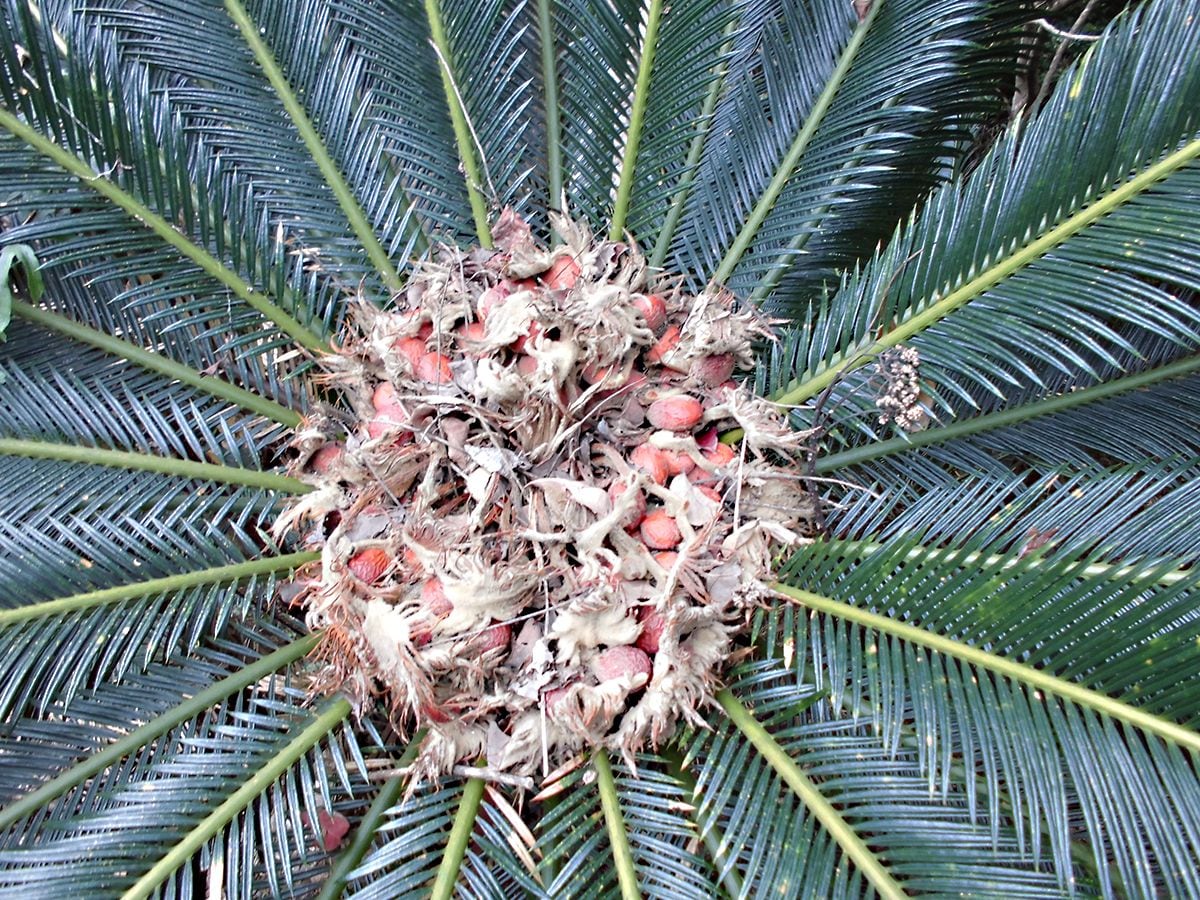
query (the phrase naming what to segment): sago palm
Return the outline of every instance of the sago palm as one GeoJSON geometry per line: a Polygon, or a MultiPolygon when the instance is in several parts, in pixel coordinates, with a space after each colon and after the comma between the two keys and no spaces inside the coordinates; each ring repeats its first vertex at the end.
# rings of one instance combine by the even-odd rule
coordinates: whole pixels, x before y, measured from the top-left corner
{"type": "Polygon", "coordinates": [[[997,127],[1045,8],[995,0],[387,0],[5,1],[0,42],[0,220],[6,252],[2,304],[13,313],[0,353],[0,636],[0,884],[9,896],[610,896],[1200,896],[1200,614],[1197,610],[1200,492],[1200,1],[1153,0],[1116,15],[1103,33],[1057,35],[1074,49],[1039,110],[997,127]],[[295,434],[331,418],[358,428],[327,355],[359,341],[366,308],[399,309],[434,257],[485,266],[504,210],[550,253],[574,223],[644,259],[682,298],[727,291],[775,323],[745,384],[775,401],[802,440],[788,470],[807,492],[800,540],[777,552],[772,598],[743,611],[699,713],[634,753],[579,746],[566,775],[493,773],[479,753],[408,775],[445,716],[394,705],[370,677],[330,684],[330,649],[294,602],[322,563],[296,530],[273,526],[311,487],[298,477],[295,434]]]}

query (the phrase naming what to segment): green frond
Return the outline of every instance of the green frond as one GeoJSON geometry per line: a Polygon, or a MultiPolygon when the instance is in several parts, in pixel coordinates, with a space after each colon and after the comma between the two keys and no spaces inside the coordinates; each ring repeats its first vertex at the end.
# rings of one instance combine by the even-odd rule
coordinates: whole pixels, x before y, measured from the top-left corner
{"type": "Polygon", "coordinates": [[[1046,839],[1061,883],[1073,872],[1072,841],[1094,849],[1093,873],[1108,892],[1109,865],[1137,893],[1153,893],[1160,877],[1174,892],[1192,890],[1192,873],[1173,862],[1195,852],[1191,788],[1179,796],[1196,745],[1194,689],[1190,684],[1198,647],[1194,619],[1195,575],[1171,586],[1159,586],[1152,567],[1098,579],[1078,577],[1084,566],[1071,560],[1044,565],[960,563],[956,555],[906,562],[907,545],[897,541],[848,570],[832,542],[801,551],[784,572],[788,581],[838,603],[812,598],[813,617],[806,640],[815,682],[829,691],[833,713],[872,723],[885,748],[912,748],[930,789],[944,796],[966,791],[973,818],[977,813],[971,779],[981,778],[992,823],[1006,805],[1022,846],[1046,839]],[[1134,839],[1129,818],[1120,810],[1146,802],[1175,812],[1153,832],[1134,839]],[[1122,774],[1096,784],[1098,772],[1122,774]],[[1117,647],[1110,638],[1115,629],[1124,635],[1117,647]]]}
{"type": "Polygon", "coordinates": [[[204,568],[254,556],[259,550],[274,501],[260,490],[232,487],[197,490],[195,483],[144,472],[89,467],[86,480],[80,480],[78,467],[54,461],[6,458],[4,486],[0,493],[0,564],[10,598],[30,602],[178,572],[183,565],[204,568]]]}
{"type": "Polygon", "coordinates": [[[629,105],[635,89],[643,5],[642,0],[616,0],[602,5],[581,0],[556,0],[552,3],[555,26],[554,42],[558,50],[559,100],[561,119],[561,144],[565,187],[573,215],[586,221],[599,233],[607,231],[608,217],[611,213],[618,154],[630,110],[629,105]]]}
{"type": "Polygon", "coordinates": [[[648,90],[632,185],[627,230],[646,243],[659,234],[664,223],[666,212],[685,179],[694,174],[695,161],[688,165],[688,149],[693,141],[704,136],[710,123],[699,100],[722,84],[728,61],[730,34],[734,28],[753,28],[754,4],[705,2],[671,8],[663,18],[648,90]]]}
{"type": "Polygon", "coordinates": [[[160,578],[0,610],[0,634],[12,650],[0,665],[0,674],[6,687],[0,694],[0,720],[37,702],[38,715],[52,705],[57,709],[68,708],[76,691],[109,680],[120,680],[129,668],[146,667],[154,659],[190,653],[204,638],[221,634],[231,618],[242,618],[249,612],[256,590],[273,595],[276,572],[286,572],[317,557],[312,553],[276,557],[160,578]]]}
{"type": "Polygon", "coordinates": [[[1200,729],[1197,509],[1200,498],[1200,118],[1200,0],[1145,0],[1115,19],[1063,74],[1042,112],[1002,134],[1014,78],[1043,74],[1028,48],[1031,5],[990,0],[691,0],[154,0],[150,3],[0,0],[0,229],[3,245],[28,244],[41,266],[18,279],[0,358],[0,759],[0,894],[43,896],[533,897],[1200,896],[1200,729]],[[400,747],[388,712],[308,693],[320,664],[305,658],[321,638],[287,613],[278,581],[315,556],[270,536],[280,505],[308,486],[282,475],[290,429],[345,402],[312,372],[316,349],[343,337],[350,300],[393,303],[413,262],[444,242],[484,245],[498,211],[512,206],[543,240],[562,199],[599,234],[630,235],[664,272],[695,288],[722,281],[749,303],[789,316],[786,333],[747,380],[790,404],[793,425],[817,428],[808,487],[822,495],[824,528],[778,562],[779,597],[754,613],[703,721],[630,759],[586,758],[542,799],[488,780],[451,776],[418,786],[375,767],[411,764],[423,735],[400,747]],[[880,422],[881,353],[897,345],[917,350],[923,419],[907,432],[880,422]],[[320,832],[331,814],[351,829],[336,848],[320,832]]]}
{"type": "Polygon", "coordinates": [[[774,284],[785,268],[793,273],[772,304],[793,306],[831,277],[834,268],[853,261],[862,248],[884,236],[905,207],[941,178],[945,159],[956,154],[974,119],[992,109],[1004,60],[1012,56],[1004,35],[1012,33],[997,6],[984,2],[882,0],[871,5],[870,21],[857,27],[852,6],[832,0],[823,3],[767,5],[759,38],[730,69],[727,88],[716,108],[688,206],[669,257],[671,268],[691,273],[698,283],[717,275],[743,295],[765,281],[774,284]],[[752,230],[746,225],[758,205],[761,219],[752,230]]]}
{"type": "Polygon", "coordinates": [[[1088,383],[1115,349],[1128,348],[1131,329],[1175,343],[1184,354],[1200,343],[1200,315],[1180,292],[1195,291],[1197,210],[1192,200],[1200,177],[1200,144],[1192,102],[1200,90],[1198,36],[1182,23],[1194,10],[1187,4],[1120,21],[1068,76],[1036,122],[998,144],[965,183],[941,190],[873,263],[847,280],[806,332],[808,351],[795,360],[794,383],[780,396],[787,403],[803,403],[890,347],[906,342],[918,350],[936,392],[969,408],[982,393],[1003,393],[1005,383],[1039,383],[1040,372],[1057,371],[1088,383]]]}
{"type": "MultiPolygon", "coordinates": [[[[205,711],[214,700],[197,688],[220,672],[245,666],[246,655],[273,649],[268,641],[282,636],[261,629],[255,634],[242,632],[236,645],[216,645],[190,659],[179,658],[120,684],[103,684],[79,708],[83,735],[100,722],[120,736],[138,716],[168,715],[172,707],[192,710],[159,741],[154,733],[141,738],[146,744],[124,748],[128,756],[111,760],[107,769],[70,790],[44,812],[4,832],[0,854],[0,883],[10,890],[19,886],[39,897],[60,894],[67,884],[89,893],[161,881],[193,852],[182,853],[188,842],[206,841],[215,819],[245,808],[303,753],[302,744],[325,738],[336,716],[304,708],[304,692],[290,685],[286,676],[263,679],[229,703],[205,711]],[[86,877],[49,864],[80,852],[88,855],[89,867],[86,877]],[[198,694],[194,700],[182,700],[189,687],[198,694]]],[[[325,770],[347,772],[340,750],[308,758],[314,776],[325,770]]],[[[315,818],[315,786],[329,783],[328,773],[300,780],[305,807],[315,818]]],[[[295,805],[287,824],[294,834],[301,833],[301,806],[295,805]]],[[[188,895],[191,871],[182,870],[177,889],[188,895]]],[[[271,840],[258,842],[258,849],[274,852],[271,840]]],[[[296,784],[286,787],[294,798],[296,784]]]]}
{"type": "Polygon", "coordinates": [[[451,822],[462,796],[462,788],[456,785],[451,790],[436,785],[430,789],[419,789],[390,810],[377,833],[375,849],[349,875],[349,885],[345,896],[361,900],[368,898],[389,898],[413,895],[428,890],[436,875],[451,822]]]}
{"type": "Polygon", "coordinates": [[[1105,561],[1175,558],[1177,566],[1192,563],[1198,558],[1191,513],[1197,494],[1198,460],[1194,457],[1161,462],[1149,461],[1107,469],[1097,466],[1026,469],[1015,463],[1011,472],[991,458],[968,447],[948,448],[945,454],[932,450],[921,456],[880,460],[858,484],[874,491],[849,491],[830,522],[838,536],[860,538],[872,535],[889,538],[911,533],[923,533],[927,540],[957,546],[975,538],[1018,550],[1032,530],[1041,534],[1053,530],[1054,545],[1065,553],[1095,552],[1105,561]]]}
{"type": "Polygon", "coordinates": [[[0,352],[0,366],[10,387],[0,397],[0,435],[13,438],[109,448],[146,454],[216,462],[229,467],[262,469],[264,450],[282,437],[283,431],[275,422],[252,416],[200,390],[165,380],[160,374],[115,363],[111,356],[88,347],[56,342],[51,332],[18,321],[9,332],[12,339],[0,352]]]}

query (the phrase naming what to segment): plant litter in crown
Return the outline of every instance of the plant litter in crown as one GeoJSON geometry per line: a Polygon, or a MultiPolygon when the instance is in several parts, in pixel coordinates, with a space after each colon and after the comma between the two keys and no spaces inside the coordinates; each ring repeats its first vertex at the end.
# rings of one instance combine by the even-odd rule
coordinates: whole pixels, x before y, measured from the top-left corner
{"type": "Polygon", "coordinates": [[[329,408],[309,416],[294,440],[293,474],[313,486],[276,523],[279,534],[299,530],[323,555],[298,577],[292,599],[305,607],[310,628],[326,630],[318,654],[325,664],[318,688],[345,692],[360,709],[382,698],[401,734],[428,727],[414,772],[429,777],[484,756],[490,769],[522,775],[557,765],[583,749],[604,746],[631,759],[642,747],[659,745],[682,722],[703,726],[699,714],[752,611],[770,597],[771,561],[780,548],[798,543],[814,501],[803,491],[793,463],[804,439],[772,405],[732,379],[754,365],[753,341],[772,337],[763,319],[718,288],[693,296],[651,273],[635,246],[597,239],[564,217],[553,222],[566,244],[548,250],[536,245],[525,222],[507,210],[494,228],[495,250],[438,248],[433,261],[420,263],[389,311],[358,302],[344,346],[320,360],[325,380],[349,397],[350,413],[329,408]],[[718,440],[733,428],[745,432],[737,447],[718,440]]]}

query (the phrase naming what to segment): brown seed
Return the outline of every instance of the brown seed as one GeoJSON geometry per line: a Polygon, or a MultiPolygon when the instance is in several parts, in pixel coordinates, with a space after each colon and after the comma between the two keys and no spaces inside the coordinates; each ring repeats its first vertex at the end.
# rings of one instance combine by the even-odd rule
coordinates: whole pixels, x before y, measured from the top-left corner
{"type": "Polygon", "coordinates": [[[689,432],[698,425],[703,415],[703,407],[697,399],[685,394],[679,394],[663,397],[653,402],[647,410],[647,418],[654,427],[677,432],[689,432]]]}
{"type": "Polygon", "coordinates": [[[648,513],[642,520],[639,527],[641,538],[648,548],[658,550],[671,550],[678,546],[682,538],[682,534],[675,519],[662,509],[657,509],[648,513]]]}
{"type": "Polygon", "coordinates": [[[644,651],[633,646],[614,646],[602,651],[594,660],[592,664],[593,671],[601,683],[629,675],[634,676],[645,675],[648,680],[654,670],[649,657],[644,651]]]}
{"type": "Polygon", "coordinates": [[[662,450],[650,444],[640,444],[632,452],[629,459],[634,466],[644,471],[655,483],[660,485],[665,484],[670,474],[670,467],[665,455],[662,450]]]}
{"type": "Polygon", "coordinates": [[[392,557],[384,550],[380,548],[368,548],[352,556],[348,562],[348,569],[360,580],[369,584],[377,582],[392,563],[392,557]]]}

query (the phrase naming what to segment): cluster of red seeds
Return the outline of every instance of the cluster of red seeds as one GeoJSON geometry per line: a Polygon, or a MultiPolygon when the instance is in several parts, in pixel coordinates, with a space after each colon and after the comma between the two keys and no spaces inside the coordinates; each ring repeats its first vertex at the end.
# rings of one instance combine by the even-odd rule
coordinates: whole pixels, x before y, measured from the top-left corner
{"type": "MultiPolygon", "coordinates": [[[[354,419],[316,418],[298,435],[296,472],[319,487],[285,517],[285,525],[314,521],[308,538],[324,548],[320,577],[310,579],[303,598],[314,624],[327,629],[326,653],[341,679],[357,675],[361,694],[388,693],[395,708],[435,727],[442,743],[431,772],[484,749],[495,766],[524,769],[555,751],[613,740],[623,751],[658,738],[709,694],[736,619],[763,594],[763,534],[734,519],[748,463],[718,437],[766,408],[730,378],[752,362],[750,335],[766,333],[755,317],[735,312],[730,296],[685,297],[677,290],[652,289],[637,251],[623,245],[579,239],[555,251],[539,251],[519,223],[497,253],[458,254],[418,270],[394,310],[361,312],[359,330],[325,366],[356,406],[354,419]]],[[[748,469],[761,475],[776,467],[757,452],[748,469]]]]}

